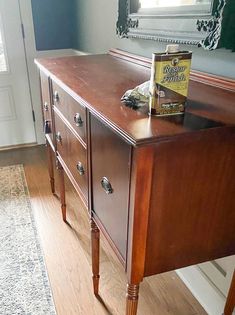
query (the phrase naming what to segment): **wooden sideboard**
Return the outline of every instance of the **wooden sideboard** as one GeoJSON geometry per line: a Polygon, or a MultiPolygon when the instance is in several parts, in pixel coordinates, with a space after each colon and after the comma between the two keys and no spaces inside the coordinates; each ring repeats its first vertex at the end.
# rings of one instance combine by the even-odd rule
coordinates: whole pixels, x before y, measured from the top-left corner
{"type": "MultiPolygon", "coordinates": [[[[149,79],[150,75],[150,60],[112,49],[109,54],[58,58],[38,59],[36,63],[40,70],[43,112],[48,152],[49,170],[52,192],[55,192],[54,185],[53,162],[56,158],[60,176],[60,195],[63,218],[66,222],[66,209],[64,183],[64,171],[68,176],[88,210],[91,221],[92,264],[94,292],[98,296],[99,274],[99,239],[101,231],[109,242],[126,271],[127,277],[127,290],[126,315],[136,315],[137,309],[139,286],[144,277],[235,254],[235,105],[235,82],[197,72],[192,72],[189,90],[189,99],[185,116],[157,117],[149,117],[145,108],[138,110],[131,109],[122,104],[120,99],[124,92],[149,79]]],[[[231,315],[235,304],[235,280],[233,280],[224,313],[226,315],[231,315]]]]}

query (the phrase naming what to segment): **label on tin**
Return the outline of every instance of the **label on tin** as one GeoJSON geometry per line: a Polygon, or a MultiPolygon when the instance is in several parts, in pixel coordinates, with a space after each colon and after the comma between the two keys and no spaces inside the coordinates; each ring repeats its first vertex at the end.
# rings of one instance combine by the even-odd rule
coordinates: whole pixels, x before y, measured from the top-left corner
{"type": "Polygon", "coordinates": [[[187,96],[188,87],[189,79],[190,67],[191,63],[191,59],[184,59],[183,60],[181,56],[175,56],[170,59],[171,60],[157,61],[155,63],[155,68],[156,66],[155,75],[155,83],[160,84],[160,85],[169,89],[184,96],[187,96]]]}

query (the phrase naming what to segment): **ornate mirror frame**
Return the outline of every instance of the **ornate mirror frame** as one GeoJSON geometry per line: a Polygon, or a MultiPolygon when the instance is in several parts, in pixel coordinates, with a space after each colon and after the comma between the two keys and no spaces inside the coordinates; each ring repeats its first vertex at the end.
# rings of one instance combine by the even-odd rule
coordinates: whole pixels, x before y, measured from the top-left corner
{"type": "Polygon", "coordinates": [[[119,0],[119,6],[118,19],[116,27],[117,33],[121,38],[131,38],[146,39],[176,43],[195,45],[202,47],[207,50],[213,50],[217,48],[224,47],[235,51],[235,0],[213,0],[212,12],[207,14],[187,14],[181,13],[173,14],[166,11],[164,13],[154,14],[142,14],[138,12],[138,0],[119,0]]]}

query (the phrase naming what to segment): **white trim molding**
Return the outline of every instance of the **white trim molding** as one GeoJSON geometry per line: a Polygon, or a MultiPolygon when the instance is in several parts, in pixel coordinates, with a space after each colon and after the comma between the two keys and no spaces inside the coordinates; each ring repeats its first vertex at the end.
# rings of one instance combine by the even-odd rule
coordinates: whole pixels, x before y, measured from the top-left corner
{"type": "MultiPolygon", "coordinates": [[[[200,271],[199,267],[195,266],[191,266],[189,267],[183,268],[176,271],[178,275],[199,302],[209,315],[222,315],[223,313],[225,303],[226,299],[225,297],[213,284],[204,274],[204,273],[200,271]]],[[[232,314],[235,315],[235,312],[232,314]]]]}
{"type": "Polygon", "coordinates": [[[25,38],[24,39],[25,43],[26,57],[28,67],[29,83],[31,92],[32,100],[32,105],[34,112],[36,120],[35,122],[36,138],[38,144],[41,144],[45,143],[45,138],[43,132],[42,114],[41,107],[41,100],[40,91],[39,76],[37,68],[34,63],[34,58],[49,57],[59,57],[75,55],[85,55],[88,53],[79,51],[72,49],[61,49],[57,50],[37,51],[36,49],[34,29],[32,11],[31,1],[25,0],[19,0],[22,20],[24,27],[25,38]]]}

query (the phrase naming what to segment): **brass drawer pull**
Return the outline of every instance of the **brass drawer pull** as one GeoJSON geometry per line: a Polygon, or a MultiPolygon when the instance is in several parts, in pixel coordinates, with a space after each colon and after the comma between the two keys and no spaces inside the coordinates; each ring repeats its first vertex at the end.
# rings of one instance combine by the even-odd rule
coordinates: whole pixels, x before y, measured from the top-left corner
{"type": "Polygon", "coordinates": [[[59,143],[63,142],[62,141],[62,138],[60,132],[57,132],[55,136],[56,137],[56,141],[59,143]]]}
{"type": "Polygon", "coordinates": [[[78,113],[76,113],[74,117],[74,121],[76,125],[76,126],[81,127],[83,125],[83,121],[81,115],[78,113]]]}
{"type": "Polygon", "coordinates": [[[46,101],[44,104],[44,111],[48,111],[49,109],[48,103],[46,101]]]}
{"type": "Polygon", "coordinates": [[[49,120],[45,120],[44,125],[44,133],[46,134],[50,134],[51,133],[51,129],[50,122],[49,120]]]}
{"type": "Polygon", "coordinates": [[[111,194],[113,193],[113,189],[110,182],[109,181],[106,177],[103,177],[101,181],[101,185],[104,190],[106,193],[107,194],[111,194]]]}
{"type": "Polygon", "coordinates": [[[56,90],[53,95],[54,104],[55,103],[59,101],[59,94],[56,90]]]}
{"type": "Polygon", "coordinates": [[[76,166],[78,171],[81,176],[85,174],[85,171],[83,166],[81,162],[79,161],[76,166]]]}

